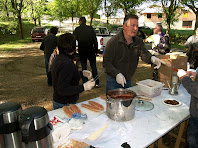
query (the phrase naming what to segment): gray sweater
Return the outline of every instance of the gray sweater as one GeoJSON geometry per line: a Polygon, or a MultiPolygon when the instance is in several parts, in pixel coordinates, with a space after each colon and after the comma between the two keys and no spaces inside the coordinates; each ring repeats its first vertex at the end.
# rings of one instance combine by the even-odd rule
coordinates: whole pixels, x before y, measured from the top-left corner
{"type": "Polygon", "coordinates": [[[121,32],[111,38],[107,43],[107,44],[105,48],[103,59],[103,66],[105,69],[107,74],[111,76],[112,77],[117,77],[115,76],[119,73],[122,73],[126,79],[127,80],[131,80],[135,72],[139,61],[139,56],[145,62],[150,64],[151,62],[151,56],[152,56],[148,50],[146,48],[144,43],[141,38],[137,37],[133,37],[133,42],[128,45],[125,39],[122,30],[121,32]]]}
{"type": "Polygon", "coordinates": [[[184,87],[188,92],[191,96],[190,109],[190,114],[195,117],[198,118],[198,73],[195,78],[195,81],[192,81],[190,77],[185,77],[182,79],[182,83],[184,87]]]}

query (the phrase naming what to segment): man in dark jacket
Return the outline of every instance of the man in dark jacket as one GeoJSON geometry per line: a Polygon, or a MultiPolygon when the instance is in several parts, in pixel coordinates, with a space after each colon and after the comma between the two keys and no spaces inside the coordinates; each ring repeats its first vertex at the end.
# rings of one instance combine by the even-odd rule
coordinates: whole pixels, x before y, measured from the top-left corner
{"type": "Polygon", "coordinates": [[[48,79],[47,82],[49,86],[52,86],[52,82],[51,73],[50,74],[48,70],[49,60],[51,55],[55,48],[57,47],[58,37],[56,37],[57,31],[58,33],[58,28],[56,27],[52,27],[50,30],[49,35],[48,35],[45,37],[44,38],[40,47],[41,48],[39,49],[44,51],[45,59],[45,63],[47,78],[48,79]]]}
{"type": "Polygon", "coordinates": [[[191,71],[187,71],[187,72],[181,69],[179,69],[177,74],[182,83],[184,87],[191,96],[190,108],[189,108],[191,116],[189,125],[187,131],[187,140],[188,148],[197,148],[198,144],[198,74],[195,73],[191,71]],[[190,77],[194,77],[195,78],[194,80],[190,77]]]}
{"type": "Polygon", "coordinates": [[[103,59],[103,66],[105,69],[107,74],[106,79],[106,89],[107,93],[110,90],[120,88],[126,88],[131,87],[131,80],[136,70],[139,60],[139,56],[142,60],[147,63],[151,63],[155,64],[157,69],[161,66],[161,63],[165,64],[166,63],[154,56],[152,56],[146,48],[144,43],[142,39],[136,36],[138,29],[138,18],[136,15],[132,14],[128,14],[127,16],[126,14],[123,24],[123,31],[114,36],[108,41],[106,46],[105,49],[103,59]]]}
{"type": "MultiPolygon", "coordinates": [[[[97,74],[96,59],[96,55],[98,51],[98,44],[95,32],[93,28],[94,27],[88,26],[86,25],[86,21],[85,17],[81,17],[79,20],[79,22],[80,26],[75,29],[74,34],[78,43],[78,50],[80,58],[81,66],[82,66],[82,70],[87,70],[87,59],[89,60],[92,71],[93,76],[94,78],[97,74]]],[[[98,79],[96,82],[96,87],[98,87],[100,86],[99,81],[98,79]]],[[[83,82],[85,82],[88,80],[85,78],[83,78],[83,82]]]]}

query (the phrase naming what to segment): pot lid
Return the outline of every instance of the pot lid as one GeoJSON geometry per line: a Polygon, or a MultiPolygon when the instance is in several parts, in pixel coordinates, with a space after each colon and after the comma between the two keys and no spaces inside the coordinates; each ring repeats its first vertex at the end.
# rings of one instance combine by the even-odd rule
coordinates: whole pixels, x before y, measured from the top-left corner
{"type": "Polygon", "coordinates": [[[5,102],[7,103],[0,104],[0,115],[3,114],[10,112],[14,112],[22,107],[21,106],[19,103],[15,102],[5,102]]]}
{"type": "Polygon", "coordinates": [[[31,107],[26,109],[22,111],[22,116],[25,116],[31,118],[37,119],[43,117],[46,113],[47,115],[47,110],[45,108],[36,106],[37,107],[31,107]]]}

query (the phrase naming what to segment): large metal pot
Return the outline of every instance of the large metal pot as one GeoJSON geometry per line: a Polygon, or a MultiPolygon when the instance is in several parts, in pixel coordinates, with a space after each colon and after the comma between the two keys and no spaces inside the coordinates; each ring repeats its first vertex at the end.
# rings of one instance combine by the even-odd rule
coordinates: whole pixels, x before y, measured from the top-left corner
{"type": "Polygon", "coordinates": [[[136,93],[130,90],[122,89],[116,89],[108,91],[107,95],[106,106],[106,112],[108,117],[113,120],[118,121],[128,121],[134,118],[135,112],[135,101],[136,93]]]}

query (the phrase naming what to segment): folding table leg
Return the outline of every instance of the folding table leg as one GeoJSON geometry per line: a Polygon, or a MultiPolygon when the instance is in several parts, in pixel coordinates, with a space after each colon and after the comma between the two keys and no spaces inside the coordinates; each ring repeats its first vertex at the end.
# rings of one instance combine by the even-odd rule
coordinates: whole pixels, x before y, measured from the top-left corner
{"type": "Polygon", "coordinates": [[[185,121],[180,124],[180,125],[178,134],[176,140],[175,147],[173,148],[179,148],[180,144],[182,140],[182,136],[184,131],[185,126],[187,122],[188,121],[185,121]]]}

